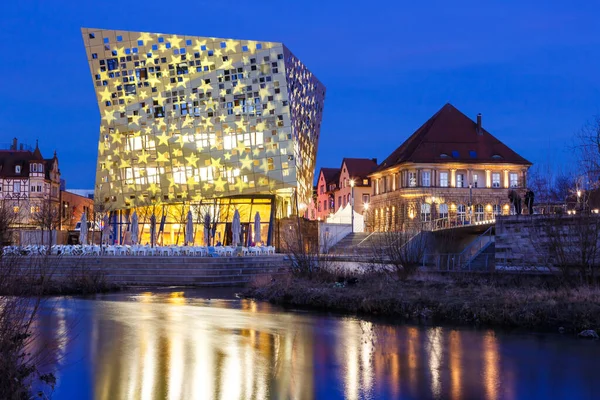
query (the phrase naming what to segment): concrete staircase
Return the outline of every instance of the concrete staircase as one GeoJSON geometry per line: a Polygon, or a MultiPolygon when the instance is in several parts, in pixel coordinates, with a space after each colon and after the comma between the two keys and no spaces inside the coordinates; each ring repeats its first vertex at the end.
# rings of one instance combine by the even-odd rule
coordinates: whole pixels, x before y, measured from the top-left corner
{"type": "Polygon", "coordinates": [[[356,233],[351,233],[346,236],[341,240],[329,249],[328,254],[354,254],[357,247],[360,244],[369,236],[369,233],[359,232],[361,233],[355,232],[356,233]]]}

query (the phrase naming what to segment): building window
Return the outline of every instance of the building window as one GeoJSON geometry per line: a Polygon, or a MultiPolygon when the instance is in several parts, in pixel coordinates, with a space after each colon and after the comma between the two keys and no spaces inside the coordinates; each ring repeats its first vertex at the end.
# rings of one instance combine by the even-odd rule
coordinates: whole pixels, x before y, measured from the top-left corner
{"type": "Polygon", "coordinates": [[[440,187],[448,187],[448,173],[446,172],[440,172],[440,187]]]}
{"type": "Polygon", "coordinates": [[[422,186],[426,187],[430,187],[431,185],[431,173],[428,171],[423,171],[421,176],[422,182],[422,186]]]}
{"type": "Polygon", "coordinates": [[[318,206],[318,210],[316,211],[321,212],[321,204],[319,201],[318,206]]]}
{"type": "Polygon", "coordinates": [[[368,204],[370,200],[370,195],[368,194],[363,194],[362,196],[362,200],[363,204],[368,204]]]}
{"type": "Polygon", "coordinates": [[[18,206],[14,206],[13,208],[13,212],[16,214],[17,213],[19,213],[20,209],[20,207],[18,206]]]}
{"type": "Polygon", "coordinates": [[[518,186],[518,174],[516,173],[510,173],[509,177],[510,183],[510,187],[513,188],[517,188],[518,186]]]}
{"type": "Polygon", "coordinates": [[[473,187],[476,188],[478,187],[478,176],[477,174],[473,174],[473,187]]]}
{"type": "Polygon", "coordinates": [[[341,201],[342,197],[340,196],[338,196],[338,207],[339,209],[342,205],[342,199],[341,201]]]}
{"type": "Polygon", "coordinates": [[[456,174],[456,186],[457,188],[461,188],[464,187],[464,174],[456,174]]]}
{"type": "Polygon", "coordinates": [[[502,207],[498,204],[494,204],[493,207],[493,212],[494,216],[503,214],[502,213],[502,207]]]}
{"type": "Polygon", "coordinates": [[[325,185],[320,185],[320,194],[324,194],[325,192],[325,185]]]}
{"type": "Polygon", "coordinates": [[[427,203],[423,203],[422,205],[421,203],[421,221],[425,222],[430,221],[431,221],[431,205],[427,203]]]}
{"type": "Polygon", "coordinates": [[[443,219],[449,218],[448,217],[448,205],[444,203],[443,203],[439,205],[439,214],[438,218],[443,219]]]}
{"type": "Polygon", "coordinates": [[[500,173],[493,173],[492,176],[492,187],[495,188],[499,188],[500,186],[500,173]]]}
{"type": "Polygon", "coordinates": [[[20,172],[21,174],[21,167],[20,165],[16,165],[15,168],[15,173],[19,174],[20,172]]]}
{"type": "Polygon", "coordinates": [[[416,172],[410,172],[409,171],[408,176],[409,187],[416,187],[417,185],[416,172]]]}
{"type": "Polygon", "coordinates": [[[457,219],[459,224],[463,224],[465,220],[466,214],[466,206],[463,204],[459,204],[457,207],[457,219]]]}
{"type": "Polygon", "coordinates": [[[368,186],[369,182],[368,184],[368,179],[363,179],[363,185],[368,186]]]}
{"type": "Polygon", "coordinates": [[[475,220],[478,221],[483,221],[484,219],[484,207],[482,204],[479,204],[475,205],[475,220]]]}
{"type": "Polygon", "coordinates": [[[13,187],[13,192],[16,193],[20,193],[21,191],[21,183],[19,182],[14,182],[13,187]]]}

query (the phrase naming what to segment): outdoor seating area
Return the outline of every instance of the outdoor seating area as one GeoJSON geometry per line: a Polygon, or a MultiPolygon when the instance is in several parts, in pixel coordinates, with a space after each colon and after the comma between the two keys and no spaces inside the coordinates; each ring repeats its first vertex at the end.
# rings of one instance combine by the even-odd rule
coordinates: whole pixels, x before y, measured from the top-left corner
{"type": "Polygon", "coordinates": [[[29,245],[27,246],[8,246],[3,248],[3,255],[45,255],[82,256],[186,256],[208,257],[241,256],[255,256],[275,254],[275,246],[270,246],[237,247],[229,246],[162,246],[136,245],[110,245],[106,246],[94,245],[54,245],[50,247],[38,245],[29,245]]]}

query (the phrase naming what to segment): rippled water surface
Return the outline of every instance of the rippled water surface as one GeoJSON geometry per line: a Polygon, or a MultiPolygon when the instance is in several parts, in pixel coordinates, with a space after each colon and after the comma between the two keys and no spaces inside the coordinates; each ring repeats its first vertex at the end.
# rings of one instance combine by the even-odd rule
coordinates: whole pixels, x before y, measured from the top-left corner
{"type": "Polygon", "coordinates": [[[47,368],[56,372],[58,383],[53,399],[314,399],[555,399],[600,399],[600,343],[553,335],[503,334],[492,331],[399,325],[369,321],[356,318],[301,312],[287,312],[264,303],[236,299],[229,293],[176,289],[101,296],[92,299],[63,298],[50,300],[43,309],[36,327],[36,347],[56,348],[47,368]]]}

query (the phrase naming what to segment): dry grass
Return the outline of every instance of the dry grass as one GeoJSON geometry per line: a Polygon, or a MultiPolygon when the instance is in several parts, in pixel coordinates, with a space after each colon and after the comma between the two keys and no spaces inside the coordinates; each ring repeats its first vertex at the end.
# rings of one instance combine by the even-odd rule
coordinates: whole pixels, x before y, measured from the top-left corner
{"type": "Polygon", "coordinates": [[[247,296],[286,306],[305,307],[331,311],[386,316],[408,321],[480,325],[493,327],[524,328],[539,331],[555,330],[562,327],[571,332],[600,328],[600,288],[587,286],[575,287],[562,287],[541,278],[507,277],[448,277],[419,275],[407,281],[400,281],[384,274],[361,275],[355,285],[335,283],[348,278],[338,274],[321,273],[316,279],[310,280],[292,276],[280,276],[255,282],[244,292],[247,296]]]}

